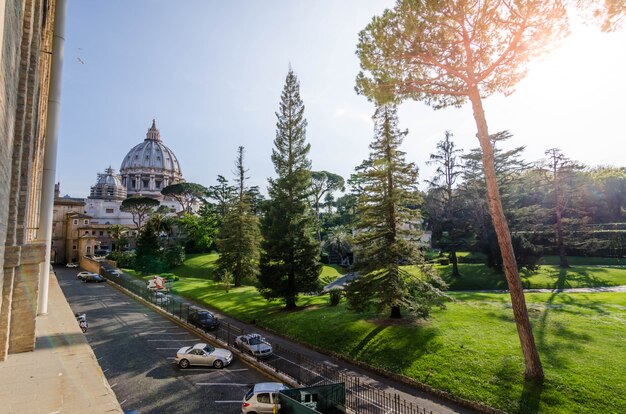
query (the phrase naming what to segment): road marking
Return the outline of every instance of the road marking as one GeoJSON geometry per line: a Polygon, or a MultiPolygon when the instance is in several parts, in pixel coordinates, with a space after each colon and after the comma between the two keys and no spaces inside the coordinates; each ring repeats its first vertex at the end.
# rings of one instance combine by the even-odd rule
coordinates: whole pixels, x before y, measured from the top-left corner
{"type": "Polygon", "coordinates": [[[235,403],[240,404],[243,402],[240,400],[223,400],[221,401],[214,401],[214,403],[235,403]]]}
{"type": "Polygon", "coordinates": [[[110,369],[106,369],[102,372],[105,373],[110,369]]]}
{"type": "Polygon", "coordinates": [[[237,386],[246,387],[251,385],[248,383],[245,384],[241,383],[197,383],[194,385],[203,386],[237,386]]]}
{"type": "Polygon", "coordinates": [[[167,332],[163,332],[149,333],[142,332],[138,334],[141,335],[188,335],[188,333],[186,332],[175,332],[171,333],[167,332]]]}
{"type": "Polygon", "coordinates": [[[124,404],[124,403],[128,400],[127,399],[123,400],[121,403],[120,401],[120,406],[124,404]]]}
{"type": "Polygon", "coordinates": [[[200,340],[196,339],[154,339],[150,340],[146,340],[149,342],[166,341],[173,342],[197,342],[200,340]]]}
{"type": "Polygon", "coordinates": [[[118,384],[116,383],[112,385],[111,384],[111,388],[113,388],[118,384]]]}
{"type": "Polygon", "coordinates": [[[158,350],[177,350],[181,348],[177,348],[165,347],[166,348],[160,347],[162,348],[155,348],[158,350]]]}

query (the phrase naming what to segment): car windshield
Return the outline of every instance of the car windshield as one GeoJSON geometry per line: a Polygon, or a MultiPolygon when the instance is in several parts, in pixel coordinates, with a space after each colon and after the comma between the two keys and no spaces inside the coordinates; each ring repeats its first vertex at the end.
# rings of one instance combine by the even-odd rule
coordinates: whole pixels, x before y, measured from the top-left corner
{"type": "Polygon", "coordinates": [[[199,319],[209,320],[213,319],[213,315],[209,313],[201,313],[199,314],[198,315],[199,319]]]}
{"type": "Polygon", "coordinates": [[[249,344],[252,345],[258,345],[262,343],[263,342],[261,338],[259,337],[253,337],[249,339],[249,344]]]}
{"type": "Polygon", "coordinates": [[[207,353],[211,353],[216,349],[212,346],[207,344],[204,349],[205,352],[207,353]]]}

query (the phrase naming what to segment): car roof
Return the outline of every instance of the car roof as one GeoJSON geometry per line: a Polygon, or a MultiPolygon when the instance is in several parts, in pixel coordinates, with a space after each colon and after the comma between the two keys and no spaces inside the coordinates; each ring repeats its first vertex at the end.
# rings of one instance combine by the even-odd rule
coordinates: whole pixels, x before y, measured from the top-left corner
{"type": "Polygon", "coordinates": [[[260,392],[272,392],[281,390],[287,388],[284,384],[276,382],[266,382],[264,383],[258,383],[254,385],[254,391],[255,393],[260,392]]]}
{"type": "Polygon", "coordinates": [[[213,317],[214,315],[210,312],[206,310],[200,310],[193,313],[199,315],[204,315],[213,317]]]}
{"type": "Polygon", "coordinates": [[[194,345],[190,348],[193,349],[203,349],[208,345],[205,343],[199,343],[194,345]]]}
{"type": "Polygon", "coordinates": [[[256,333],[252,333],[244,335],[243,334],[242,338],[249,338],[247,339],[256,338],[262,338],[262,336],[260,334],[256,333]]]}

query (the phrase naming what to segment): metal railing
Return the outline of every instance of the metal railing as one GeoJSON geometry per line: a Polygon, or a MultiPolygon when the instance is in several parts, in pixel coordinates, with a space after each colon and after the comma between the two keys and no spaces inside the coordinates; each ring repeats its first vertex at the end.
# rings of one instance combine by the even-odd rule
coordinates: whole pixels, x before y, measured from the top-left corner
{"type": "MultiPolygon", "coordinates": [[[[346,406],[351,412],[359,414],[436,414],[432,411],[406,400],[396,393],[389,393],[373,385],[365,383],[360,377],[342,372],[338,367],[315,361],[302,354],[291,350],[277,344],[272,344],[273,354],[267,358],[256,358],[259,363],[265,365],[273,371],[290,377],[297,383],[305,387],[338,383],[345,383],[346,406]]],[[[188,323],[188,318],[190,314],[203,308],[191,305],[177,298],[148,290],[146,283],[124,274],[120,275],[112,274],[108,266],[102,266],[101,272],[104,277],[183,321],[188,323]]],[[[217,330],[202,330],[231,347],[234,347],[235,337],[250,333],[233,323],[221,323],[217,330]]]]}

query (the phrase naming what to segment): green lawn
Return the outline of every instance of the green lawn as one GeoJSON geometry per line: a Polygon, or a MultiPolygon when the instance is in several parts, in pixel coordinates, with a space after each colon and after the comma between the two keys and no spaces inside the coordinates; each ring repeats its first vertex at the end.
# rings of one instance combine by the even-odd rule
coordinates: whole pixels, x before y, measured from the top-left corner
{"type": "MultiPolygon", "coordinates": [[[[530,293],[526,295],[534,332],[546,373],[546,379],[542,386],[523,382],[523,360],[507,294],[456,292],[450,294],[455,300],[444,310],[436,309],[428,321],[394,323],[370,313],[356,314],[347,310],[343,301],[338,307],[328,306],[328,295],[300,297],[298,311],[285,312],[279,302],[268,302],[262,299],[255,288],[249,286],[233,289],[227,293],[209,277],[214,257],[193,256],[173,272],[181,278],[173,287],[178,294],[204,302],[209,306],[245,321],[255,321],[258,325],[276,330],[282,334],[409,377],[467,399],[474,400],[513,413],[626,413],[626,353],[623,348],[626,335],[626,293],[555,294],[547,293],[530,293]]],[[[576,266],[577,272],[591,279],[609,277],[609,270],[576,266]]],[[[542,277],[551,277],[550,272],[530,276],[540,282],[542,277]]]]}
{"type": "MultiPolygon", "coordinates": [[[[626,266],[622,268],[612,267],[603,267],[596,265],[573,265],[569,268],[563,270],[556,265],[542,265],[535,271],[521,270],[520,275],[525,288],[545,288],[549,289],[562,288],[591,287],[616,286],[626,285],[626,266]]],[[[462,277],[455,278],[451,276],[452,270],[452,265],[437,265],[439,272],[449,285],[449,290],[493,290],[508,289],[504,275],[482,264],[469,264],[459,263],[459,269],[462,277]]]]}

